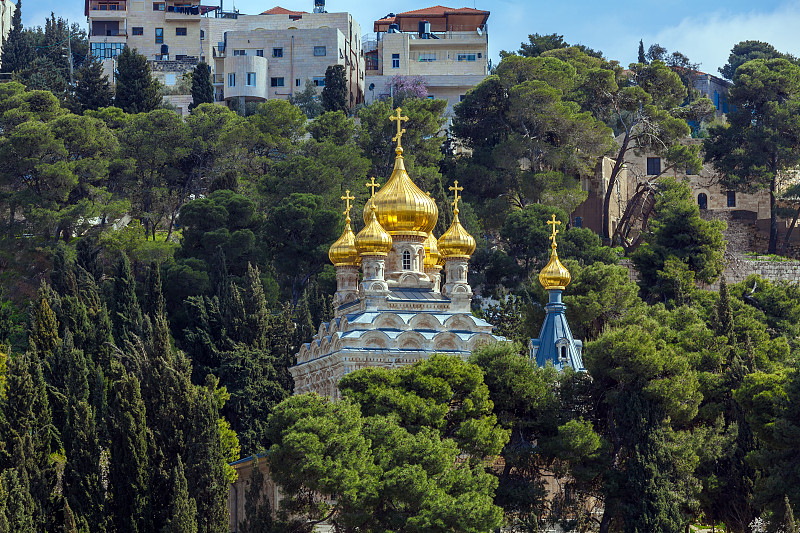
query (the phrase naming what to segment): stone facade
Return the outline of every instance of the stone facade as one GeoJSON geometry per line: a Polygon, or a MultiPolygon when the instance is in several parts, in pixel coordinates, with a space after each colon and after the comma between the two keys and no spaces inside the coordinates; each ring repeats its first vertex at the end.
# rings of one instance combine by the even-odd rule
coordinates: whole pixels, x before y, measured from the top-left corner
{"type": "Polygon", "coordinates": [[[367,59],[366,86],[375,85],[366,97],[368,102],[378,98],[391,96],[390,80],[395,76],[421,76],[426,83],[430,97],[448,101],[447,116],[452,116],[453,106],[460,101],[467,91],[482,81],[488,74],[489,67],[487,19],[490,13],[466,8],[454,9],[437,6],[431,8],[399,14],[390,19],[382,19],[375,22],[374,33],[364,38],[363,51],[367,59]],[[431,22],[431,34],[419,32],[419,24],[423,21],[431,22]],[[388,26],[390,22],[400,27],[399,32],[390,32],[388,26]]]}
{"type": "MultiPolygon", "coordinates": [[[[0,0],[0,54],[2,51],[2,45],[6,38],[7,38],[12,26],[12,18],[16,8],[15,3],[11,0],[0,0]]],[[[2,68],[2,64],[0,62],[0,68],[2,68]]]]}
{"type": "Polygon", "coordinates": [[[249,482],[253,468],[257,466],[264,476],[266,486],[261,496],[269,501],[270,507],[274,513],[282,496],[278,486],[271,480],[269,467],[266,457],[260,455],[245,458],[230,464],[236,470],[237,476],[236,481],[229,485],[228,505],[229,517],[229,532],[234,533],[239,531],[239,525],[246,517],[245,508],[246,496],[249,482]]]}
{"type": "MultiPolygon", "coordinates": [[[[194,64],[201,60],[209,63],[218,101],[242,98],[248,101],[261,101],[271,98],[288,98],[295,92],[304,88],[305,80],[323,77],[327,66],[341,64],[345,66],[351,105],[364,102],[364,60],[361,50],[361,28],[349,13],[316,13],[294,12],[277,8],[258,15],[244,15],[237,12],[220,14],[216,9],[201,8],[185,0],[142,1],[134,0],[87,0],[86,12],[90,22],[90,47],[93,54],[102,60],[106,72],[112,81],[116,58],[125,44],[136,49],[150,60],[154,71],[165,74],[182,72],[167,70],[173,60],[183,57],[194,64]],[[284,85],[279,88],[270,85],[272,77],[284,77],[284,85]],[[315,46],[326,46],[326,55],[315,55],[315,46]],[[227,73],[236,73],[234,86],[229,86],[227,73]],[[282,57],[272,57],[273,48],[283,48],[282,57]],[[252,85],[248,85],[247,73],[255,74],[250,79],[252,85]]],[[[164,76],[164,81],[168,82],[175,78],[164,76]]]]}

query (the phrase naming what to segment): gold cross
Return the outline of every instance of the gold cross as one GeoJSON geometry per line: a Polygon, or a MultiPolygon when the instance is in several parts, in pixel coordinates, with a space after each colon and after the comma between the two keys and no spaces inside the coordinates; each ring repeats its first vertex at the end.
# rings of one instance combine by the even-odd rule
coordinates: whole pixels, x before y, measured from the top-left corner
{"type": "Polygon", "coordinates": [[[355,196],[350,196],[350,191],[346,189],[346,195],[341,197],[341,200],[345,200],[346,202],[346,211],[343,213],[348,217],[349,217],[349,213],[351,209],[350,202],[351,200],[355,200],[355,196]]]}
{"type": "Polygon", "coordinates": [[[458,182],[456,179],[454,182],[454,186],[449,187],[449,191],[454,191],[455,195],[455,199],[453,203],[454,207],[457,211],[458,208],[458,205],[457,205],[460,198],[459,196],[459,192],[464,190],[464,188],[458,186],[458,182]]]}
{"type": "Polygon", "coordinates": [[[556,235],[560,232],[556,229],[556,225],[560,225],[561,221],[556,220],[556,216],[554,213],[552,216],[552,220],[548,220],[547,223],[548,225],[552,225],[552,234],[550,238],[551,242],[552,240],[553,245],[555,245],[556,235]]]}
{"type": "Polygon", "coordinates": [[[380,185],[380,184],[375,181],[375,177],[374,176],[370,178],[371,182],[366,183],[366,186],[372,190],[371,195],[372,196],[376,195],[375,194],[375,189],[381,186],[380,185]]]}
{"type": "Polygon", "coordinates": [[[407,121],[410,119],[406,116],[401,116],[401,108],[398,107],[396,110],[397,115],[390,116],[390,121],[397,121],[397,133],[392,139],[393,142],[397,142],[397,147],[401,149],[401,141],[402,135],[407,131],[402,127],[402,123],[407,121]]]}

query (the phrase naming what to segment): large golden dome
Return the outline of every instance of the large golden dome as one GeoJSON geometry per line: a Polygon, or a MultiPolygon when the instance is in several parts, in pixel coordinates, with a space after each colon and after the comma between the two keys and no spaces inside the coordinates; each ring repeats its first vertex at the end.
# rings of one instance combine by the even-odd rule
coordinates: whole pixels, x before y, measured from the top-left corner
{"type": "Polygon", "coordinates": [[[560,261],[557,254],[556,236],[558,232],[555,227],[561,223],[556,218],[553,214],[552,220],[547,223],[552,225],[551,246],[551,253],[550,258],[547,264],[541,271],[539,275],[539,281],[546,290],[564,290],[571,280],[571,276],[569,272],[560,261]]]}
{"type": "Polygon", "coordinates": [[[329,260],[336,266],[357,266],[360,262],[360,257],[355,245],[355,236],[350,226],[351,220],[348,212],[346,219],[346,226],[340,238],[333,244],[329,250],[329,260]]]}
{"type": "Polygon", "coordinates": [[[430,232],[424,242],[425,257],[424,260],[424,268],[434,268],[439,266],[439,262],[441,258],[441,255],[438,249],[438,244],[437,239],[430,232]]]}
{"type": "Polygon", "coordinates": [[[370,217],[366,225],[358,234],[355,238],[355,247],[360,255],[377,255],[386,256],[392,247],[392,238],[384,229],[378,221],[376,215],[376,207],[368,202],[370,210],[370,217]]]}
{"type": "MultiPolygon", "coordinates": [[[[436,224],[438,217],[438,209],[434,200],[417,187],[410,178],[404,166],[403,151],[401,144],[401,139],[406,130],[400,125],[409,118],[401,116],[401,109],[397,108],[397,116],[393,116],[389,119],[397,122],[397,135],[392,139],[397,142],[395,164],[391,177],[383,188],[372,198],[377,210],[377,219],[381,226],[391,235],[410,235],[426,238],[436,224]]],[[[364,218],[365,224],[369,217],[368,206],[364,208],[364,218]]]]}

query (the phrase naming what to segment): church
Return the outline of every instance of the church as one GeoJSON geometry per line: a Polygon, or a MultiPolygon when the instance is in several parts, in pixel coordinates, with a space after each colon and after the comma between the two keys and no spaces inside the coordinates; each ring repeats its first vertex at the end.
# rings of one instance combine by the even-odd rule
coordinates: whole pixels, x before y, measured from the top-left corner
{"type": "Polygon", "coordinates": [[[454,192],[453,222],[438,240],[432,233],[439,217],[436,202],[412,181],[406,170],[403,156],[402,137],[405,131],[401,124],[407,120],[398,108],[391,120],[397,122],[395,162],[392,174],[384,186],[380,188],[374,177],[367,185],[373,192],[363,209],[364,228],[355,236],[351,228],[350,190],[342,198],[345,202],[345,228],[340,238],[330,247],[329,258],[336,268],[337,290],[334,297],[335,317],[329,324],[322,324],[312,340],[300,348],[295,365],[290,370],[295,383],[295,394],[313,392],[336,399],[340,396],[336,385],[344,375],[363,368],[378,367],[390,368],[412,364],[435,353],[452,354],[467,358],[478,344],[503,340],[492,334],[493,325],[471,314],[472,291],[467,280],[468,262],[476,247],[475,240],[460,223],[458,205],[462,189],[457,181],[448,189],[454,192]]]}

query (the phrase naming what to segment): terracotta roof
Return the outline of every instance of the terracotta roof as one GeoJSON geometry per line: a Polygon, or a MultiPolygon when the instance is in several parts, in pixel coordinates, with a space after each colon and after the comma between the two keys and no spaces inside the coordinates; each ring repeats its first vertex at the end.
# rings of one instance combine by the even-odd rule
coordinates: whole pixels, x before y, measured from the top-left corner
{"type": "Polygon", "coordinates": [[[471,8],[451,8],[439,5],[431,7],[400,13],[397,16],[425,16],[434,15],[457,14],[484,14],[488,12],[471,8]]]}
{"type": "Polygon", "coordinates": [[[299,11],[295,11],[289,10],[279,6],[275,7],[261,13],[261,15],[297,15],[308,14],[307,12],[299,11]]]}

